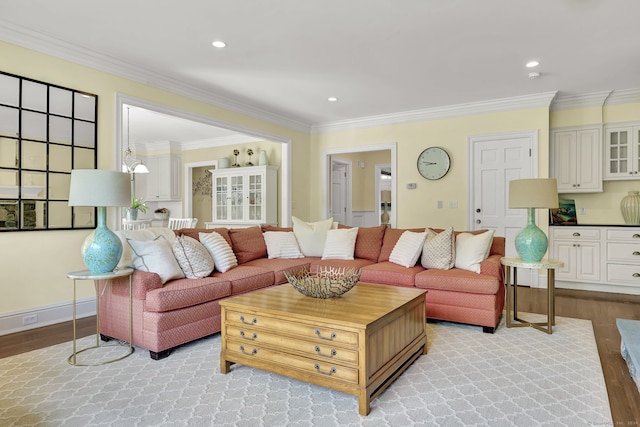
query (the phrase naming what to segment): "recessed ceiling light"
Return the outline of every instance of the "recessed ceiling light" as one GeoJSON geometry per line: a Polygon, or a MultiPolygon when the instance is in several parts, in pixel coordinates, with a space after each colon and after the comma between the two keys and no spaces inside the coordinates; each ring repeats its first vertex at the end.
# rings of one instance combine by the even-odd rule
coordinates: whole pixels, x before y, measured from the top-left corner
{"type": "Polygon", "coordinates": [[[531,68],[535,67],[539,65],[539,62],[534,60],[527,63],[526,62],[526,66],[527,68],[531,68]]]}
{"type": "Polygon", "coordinates": [[[336,97],[329,97],[328,100],[330,102],[335,102],[339,99],[336,97]]]}
{"type": "Polygon", "coordinates": [[[217,40],[212,42],[212,46],[216,47],[217,48],[222,48],[226,47],[226,43],[225,42],[220,40],[217,40]]]}

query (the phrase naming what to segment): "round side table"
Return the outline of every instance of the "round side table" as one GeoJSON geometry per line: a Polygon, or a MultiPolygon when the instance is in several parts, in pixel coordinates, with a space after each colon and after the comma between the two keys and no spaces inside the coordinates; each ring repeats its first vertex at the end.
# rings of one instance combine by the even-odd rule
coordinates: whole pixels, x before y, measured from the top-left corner
{"type": "Polygon", "coordinates": [[[539,330],[552,334],[552,326],[555,325],[555,308],[554,304],[555,300],[555,270],[564,266],[564,262],[556,260],[544,259],[539,262],[526,262],[518,258],[512,258],[502,257],[500,263],[506,267],[506,273],[505,284],[507,288],[507,314],[506,324],[508,328],[515,327],[533,327],[539,330]],[[547,269],[547,296],[548,301],[547,322],[529,322],[518,317],[517,308],[517,268],[536,269],[547,269]],[[511,284],[511,277],[513,277],[513,284],[511,284]],[[509,291],[513,285],[513,292],[509,291]],[[513,308],[513,317],[510,313],[513,308]]]}
{"type": "Polygon", "coordinates": [[[67,277],[74,280],[73,307],[73,352],[67,359],[69,364],[76,366],[96,366],[111,363],[126,358],[134,352],[134,348],[132,345],[133,329],[132,306],[132,276],[134,269],[130,268],[124,268],[112,272],[96,274],[86,270],[68,273],[67,277]],[[100,282],[103,281],[103,289],[111,284],[111,279],[129,276],[129,342],[125,343],[117,342],[116,344],[100,345],[99,322],[99,301],[101,293],[100,288],[100,282]],[[78,280],[91,280],[95,281],[96,295],[96,345],[77,350],[76,345],[76,323],[77,287],[76,285],[78,280]],[[128,347],[128,352],[122,356],[109,360],[93,363],[83,363],[77,361],[77,355],[88,350],[106,347],[113,347],[118,346],[128,347]]]}

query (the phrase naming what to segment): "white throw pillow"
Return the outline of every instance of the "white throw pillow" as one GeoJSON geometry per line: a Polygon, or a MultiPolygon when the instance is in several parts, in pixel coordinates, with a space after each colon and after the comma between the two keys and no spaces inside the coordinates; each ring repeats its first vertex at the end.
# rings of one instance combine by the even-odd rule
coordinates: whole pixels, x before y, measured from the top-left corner
{"type": "Polygon", "coordinates": [[[408,230],[404,232],[396,243],[389,257],[390,262],[401,265],[408,268],[414,266],[420,256],[426,236],[427,232],[412,232],[408,230]]]}
{"type": "Polygon", "coordinates": [[[154,240],[138,241],[127,239],[127,243],[131,248],[135,255],[134,260],[134,268],[143,271],[157,273],[160,277],[163,284],[170,280],[175,279],[184,278],[185,276],[173,253],[171,245],[163,236],[159,236],[154,240]]]}
{"type": "Polygon", "coordinates": [[[231,247],[222,235],[214,231],[209,233],[199,233],[199,237],[200,241],[205,247],[213,258],[215,269],[223,273],[238,265],[237,259],[231,247]]]}
{"type": "Polygon", "coordinates": [[[422,253],[421,263],[424,268],[429,269],[436,269],[447,270],[453,268],[455,261],[455,243],[453,227],[450,227],[438,233],[430,229],[426,230],[427,234],[422,253]]]}
{"type": "Polygon", "coordinates": [[[327,232],[325,244],[322,256],[322,259],[331,259],[354,260],[354,252],[358,231],[358,227],[352,227],[354,228],[331,229],[327,232]]]}
{"type": "Polygon", "coordinates": [[[164,227],[151,227],[146,229],[134,230],[119,230],[114,231],[121,241],[123,246],[123,252],[117,268],[134,267],[134,262],[135,254],[132,253],[130,246],[127,242],[127,239],[138,241],[146,241],[153,240],[162,235],[169,243],[173,243],[176,237],[174,231],[164,227]]]}
{"type": "Polygon", "coordinates": [[[480,264],[488,257],[493,239],[494,230],[489,230],[481,234],[461,233],[456,237],[456,246],[455,267],[458,268],[480,273],[480,264]]]}
{"type": "Polygon", "coordinates": [[[191,279],[207,277],[211,274],[214,268],[214,261],[207,249],[198,240],[185,235],[177,237],[174,242],[172,248],[175,257],[186,277],[191,279]]]}
{"type": "Polygon", "coordinates": [[[293,232],[282,232],[268,231],[263,234],[269,259],[277,258],[292,259],[303,258],[304,256],[300,250],[297,240],[293,232]]]}
{"type": "Polygon", "coordinates": [[[313,223],[307,223],[295,217],[292,217],[293,227],[293,231],[302,253],[306,256],[310,256],[321,257],[323,253],[327,231],[332,228],[333,222],[333,218],[313,223]]]}

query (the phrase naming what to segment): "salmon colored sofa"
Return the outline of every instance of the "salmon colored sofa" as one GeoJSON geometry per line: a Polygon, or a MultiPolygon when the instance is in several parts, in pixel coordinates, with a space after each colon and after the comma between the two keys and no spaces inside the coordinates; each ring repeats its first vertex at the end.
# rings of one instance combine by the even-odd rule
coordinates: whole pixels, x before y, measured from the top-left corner
{"type": "MultiPolygon", "coordinates": [[[[322,259],[318,257],[307,257],[295,259],[269,259],[263,231],[289,231],[293,229],[265,226],[240,229],[184,229],[170,232],[166,229],[157,229],[156,234],[186,235],[198,240],[200,233],[219,232],[229,244],[238,259],[238,266],[223,273],[215,270],[210,276],[199,279],[178,279],[167,281],[164,285],[158,274],[137,270],[133,273],[133,345],[149,350],[152,359],[160,359],[169,355],[172,349],[185,343],[219,332],[222,326],[219,300],[269,286],[287,283],[284,271],[306,267],[312,271],[321,266],[362,268],[361,282],[426,289],[426,317],[430,319],[458,322],[481,326],[484,332],[493,333],[499,322],[505,303],[505,287],[500,259],[505,253],[505,238],[494,236],[489,255],[481,264],[480,273],[454,268],[448,270],[424,269],[419,262],[413,267],[407,268],[389,261],[389,257],[397,241],[405,230],[389,228],[384,226],[359,228],[355,245],[354,260],[322,259]]],[[[129,293],[128,278],[117,278],[100,296],[99,330],[103,340],[115,339],[129,341],[129,293]]],[[[155,229],[147,229],[150,234],[155,229]]]]}

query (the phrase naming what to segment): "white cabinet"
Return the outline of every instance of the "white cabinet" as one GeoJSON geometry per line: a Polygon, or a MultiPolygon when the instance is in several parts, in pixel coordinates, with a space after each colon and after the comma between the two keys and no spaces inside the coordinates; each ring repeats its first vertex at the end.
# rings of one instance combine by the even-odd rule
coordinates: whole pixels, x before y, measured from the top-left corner
{"type": "Polygon", "coordinates": [[[617,126],[615,125],[605,126],[605,165],[604,180],[635,180],[640,179],[640,122],[625,126],[617,126]]]}
{"type": "Polygon", "coordinates": [[[570,226],[572,227],[551,227],[551,246],[552,252],[549,257],[564,262],[564,267],[560,269],[556,270],[556,279],[562,280],[598,282],[601,278],[601,230],[597,228],[582,228],[570,226]]]}
{"type": "Polygon", "coordinates": [[[558,193],[570,193],[603,192],[601,136],[600,128],[576,128],[572,129],[553,130],[551,134],[551,152],[552,174],[557,179],[558,193]]]}
{"type": "Polygon", "coordinates": [[[173,154],[160,155],[147,157],[146,162],[149,172],[146,177],[146,201],[157,201],[181,200],[181,156],[173,154]]]}
{"type": "Polygon", "coordinates": [[[613,284],[624,286],[633,286],[640,287],[640,227],[623,227],[619,228],[606,230],[606,249],[607,253],[606,266],[607,282],[613,284]]]}
{"type": "Polygon", "coordinates": [[[207,227],[225,226],[230,227],[240,227],[264,224],[277,225],[277,174],[278,168],[274,166],[252,166],[212,170],[213,222],[207,223],[207,227]]]}

